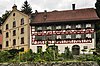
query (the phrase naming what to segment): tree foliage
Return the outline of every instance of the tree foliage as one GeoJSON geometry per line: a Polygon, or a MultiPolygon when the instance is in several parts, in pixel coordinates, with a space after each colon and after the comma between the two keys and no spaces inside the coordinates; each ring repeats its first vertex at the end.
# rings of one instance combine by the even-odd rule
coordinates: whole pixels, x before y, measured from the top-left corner
{"type": "Polygon", "coordinates": [[[95,3],[96,10],[99,17],[100,17],[100,0],[96,0],[98,1],[95,3]]]}
{"type": "Polygon", "coordinates": [[[66,47],[64,52],[63,57],[65,59],[72,59],[73,57],[73,56],[68,47],[66,47]]]}
{"type": "Polygon", "coordinates": [[[27,0],[26,0],[23,5],[21,9],[22,12],[28,15],[30,15],[32,12],[32,7],[31,9],[30,4],[28,4],[27,0]]]}
{"type": "Polygon", "coordinates": [[[3,13],[1,18],[0,18],[2,23],[4,23],[6,19],[7,19],[11,12],[12,11],[8,11],[6,10],[4,14],[3,13]]]}

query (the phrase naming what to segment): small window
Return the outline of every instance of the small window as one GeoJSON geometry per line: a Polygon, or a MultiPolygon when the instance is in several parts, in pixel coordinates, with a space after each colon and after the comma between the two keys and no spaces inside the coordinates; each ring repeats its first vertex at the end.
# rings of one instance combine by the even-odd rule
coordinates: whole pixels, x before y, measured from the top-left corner
{"type": "Polygon", "coordinates": [[[9,45],[9,42],[7,40],[6,42],[6,47],[10,46],[9,45]]]}
{"type": "Polygon", "coordinates": [[[81,24],[77,24],[79,25],[76,25],[76,28],[81,28],[81,24]]]}
{"type": "Polygon", "coordinates": [[[13,42],[13,46],[16,45],[16,39],[14,39],[13,42]]]}
{"type": "Polygon", "coordinates": [[[66,39],[71,39],[71,35],[66,35],[66,39]]]}
{"type": "Polygon", "coordinates": [[[8,28],[8,24],[6,24],[6,31],[8,28]]]}
{"type": "Polygon", "coordinates": [[[13,31],[13,36],[16,36],[16,30],[13,31]]]}
{"type": "Polygon", "coordinates": [[[37,27],[37,30],[42,30],[42,27],[37,27]]]}
{"type": "Polygon", "coordinates": [[[24,34],[24,28],[21,28],[21,34],[24,34]]]}
{"type": "Polygon", "coordinates": [[[21,44],[24,44],[24,37],[22,37],[21,40],[21,44]]]}
{"type": "Polygon", "coordinates": [[[85,46],[82,48],[87,49],[88,49],[88,46],[85,46]]]}
{"type": "Polygon", "coordinates": [[[81,36],[82,35],[78,34],[77,33],[76,38],[81,38],[81,36]]]}
{"type": "Polygon", "coordinates": [[[15,13],[13,13],[13,16],[15,16],[15,13]]]}
{"type": "Polygon", "coordinates": [[[9,37],[9,33],[7,31],[6,36],[7,39],[9,37]]]}
{"type": "Polygon", "coordinates": [[[24,18],[22,18],[21,21],[21,25],[25,24],[24,23],[24,18]]]}
{"type": "Polygon", "coordinates": [[[57,39],[61,39],[61,35],[57,35],[56,39],[57,37],[57,39]]]}
{"type": "Polygon", "coordinates": [[[61,29],[61,26],[56,26],[56,28],[57,30],[61,29]]]}
{"type": "Polygon", "coordinates": [[[71,29],[71,26],[70,25],[66,25],[66,29],[71,29]]]}
{"type": "Polygon", "coordinates": [[[92,38],[91,34],[86,34],[86,38],[92,38]]]}
{"type": "Polygon", "coordinates": [[[47,26],[47,30],[52,30],[52,27],[51,26],[47,26]]]}
{"type": "Polygon", "coordinates": [[[91,24],[86,24],[86,28],[91,28],[91,24]]]}
{"type": "Polygon", "coordinates": [[[13,22],[13,27],[16,27],[16,21],[13,22]]]}

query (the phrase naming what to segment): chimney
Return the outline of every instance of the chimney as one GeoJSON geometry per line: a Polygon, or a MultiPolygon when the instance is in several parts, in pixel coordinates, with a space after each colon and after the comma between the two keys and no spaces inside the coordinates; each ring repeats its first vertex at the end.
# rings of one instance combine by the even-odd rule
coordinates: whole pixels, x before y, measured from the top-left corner
{"type": "Polygon", "coordinates": [[[75,4],[72,4],[72,9],[75,10],[75,4]]]}

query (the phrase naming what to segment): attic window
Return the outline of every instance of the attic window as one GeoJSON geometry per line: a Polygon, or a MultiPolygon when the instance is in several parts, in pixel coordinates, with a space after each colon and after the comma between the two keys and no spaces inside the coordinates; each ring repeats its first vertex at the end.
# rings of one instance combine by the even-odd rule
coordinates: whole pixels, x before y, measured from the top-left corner
{"type": "Polygon", "coordinates": [[[13,16],[15,16],[15,13],[13,13],[13,16]]]}

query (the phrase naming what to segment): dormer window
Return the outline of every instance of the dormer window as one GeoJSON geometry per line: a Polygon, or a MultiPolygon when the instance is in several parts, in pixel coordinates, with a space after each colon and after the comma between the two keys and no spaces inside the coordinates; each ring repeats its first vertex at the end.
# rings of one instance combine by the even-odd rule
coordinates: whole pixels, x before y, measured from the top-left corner
{"type": "Polygon", "coordinates": [[[70,25],[66,25],[66,29],[70,29],[72,27],[70,25]]]}
{"type": "Polygon", "coordinates": [[[52,28],[53,27],[49,26],[48,25],[47,30],[51,30],[52,28]]]}
{"type": "Polygon", "coordinates": [[[77,33],[76,38],[81,38],[81,36],[82,35],[78,34],[77,33]]]}
{"type": "Polygon", "coordinates": [[[66,39],[71,39],[71,35],[66,35],[66,39]]]}
{"type": "Polygon", "coordinates": [[[92,38],[91,34],[86,34],[86,38],[92,38]]]}
{"type": "Polygon", "coordinates": [[[76,28],[81,28],[81,24],[77,24],[79,25],[76,25],[76,28]]]}
{"type": "Polygon", "coordinates": [[[86,28],[91,28],[91,24],[86,24],[86,28]]]}
{"type": "Polygon", "coordinates": [[[56,28],[57,30],[61,29],[61,26],[56,26],[56,28]]]}

